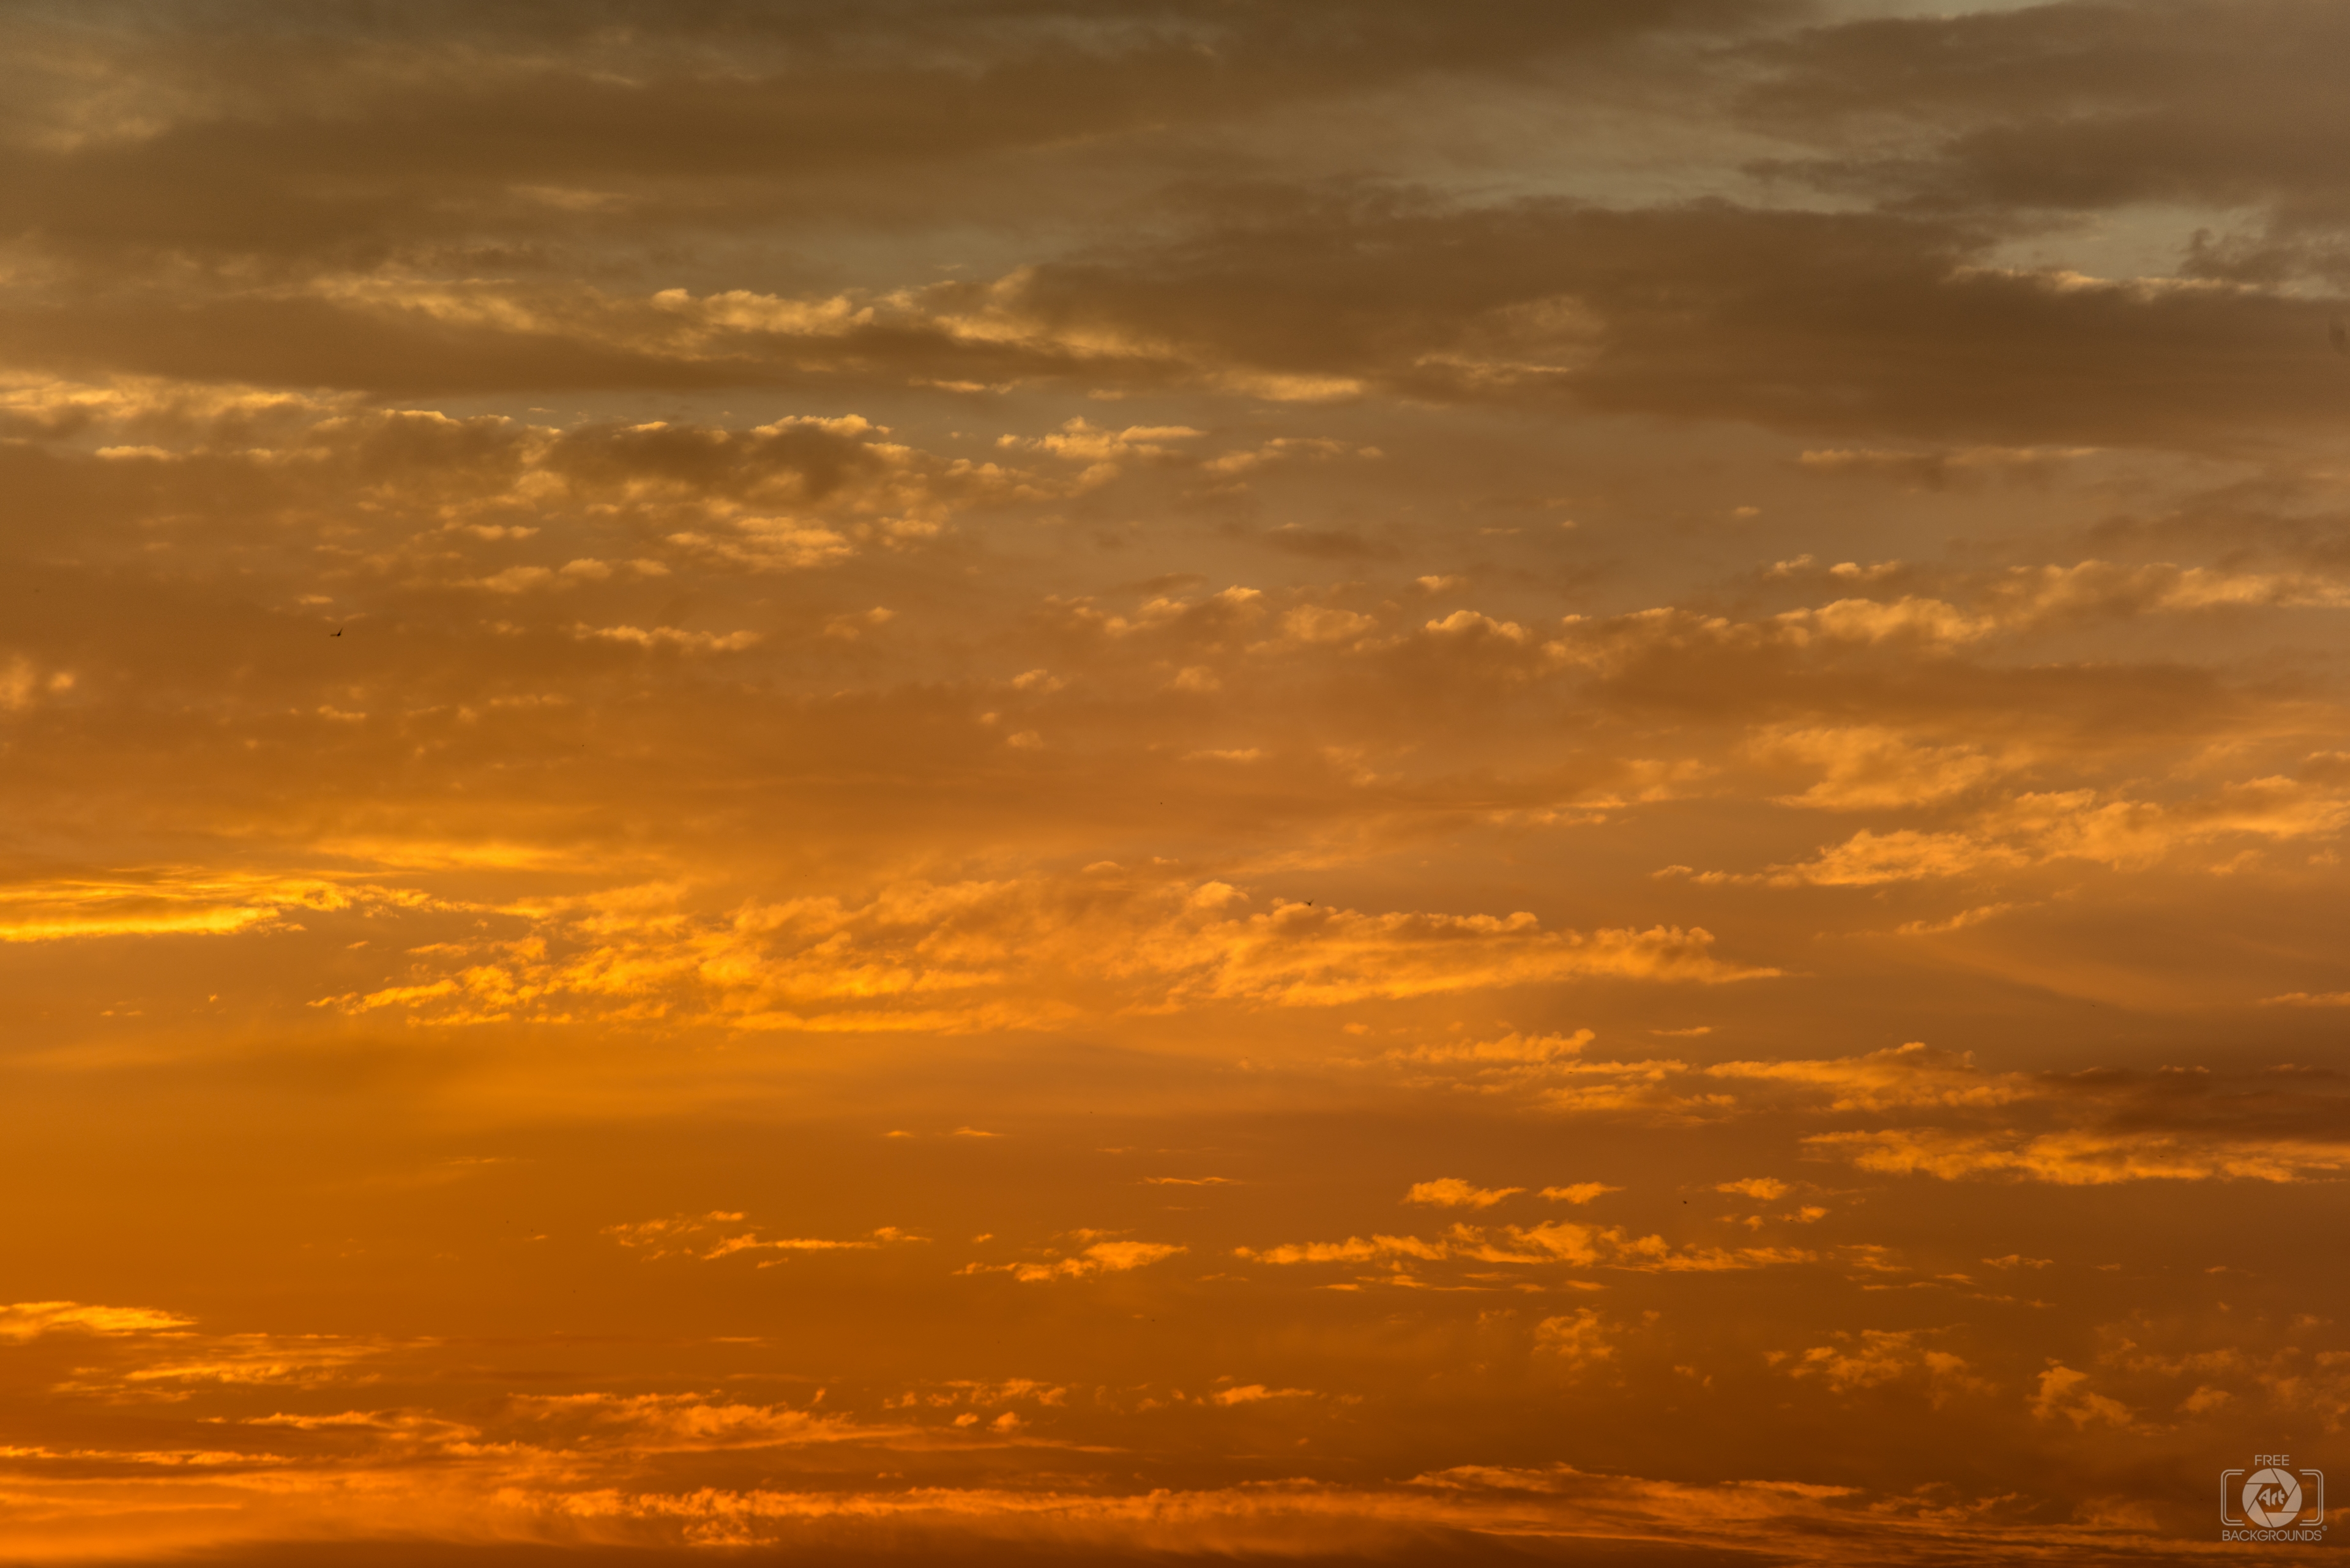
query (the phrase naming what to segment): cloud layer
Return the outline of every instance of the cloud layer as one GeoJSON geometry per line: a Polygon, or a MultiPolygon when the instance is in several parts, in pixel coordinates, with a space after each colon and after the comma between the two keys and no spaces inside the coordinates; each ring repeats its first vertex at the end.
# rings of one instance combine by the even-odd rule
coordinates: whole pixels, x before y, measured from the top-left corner
{"type": "Polygon", "coordinates": [[[1936,13],[1877,3],[904,0],[159,5],[17,5],[0,31],[0,1178],[16,1196],[0,1336],[0,1559],[122,1562],[462,1547],[484,1558],[726,1547],[950,1562],[1666,1552],[1879,1563],[2188,1560],[2207,1551],[2214,1477],[2282,1446],[2315,1467],[2350,1414],[2350,1346],[2326,1303],[2350,1142],[2338,909],[2350,791],[2340,645],[2350,618],[2350,202],[2341,172],[2343,15],[2319,0],[2056,0],[1936,13]]]}

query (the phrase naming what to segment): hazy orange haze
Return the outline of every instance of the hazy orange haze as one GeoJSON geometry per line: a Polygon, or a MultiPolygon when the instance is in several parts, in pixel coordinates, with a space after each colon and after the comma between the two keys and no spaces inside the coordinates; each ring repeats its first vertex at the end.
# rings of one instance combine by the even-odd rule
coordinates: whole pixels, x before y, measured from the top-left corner
{"type": "Polygon", "coordinates": [[[2074,0],[1940,13],[1901,0],[407,0],[26,1],[0,18],[0,1563],[563,1565],[769,1552],[816,1562],[1119,1562],[1180,1556],[1617,1564],[2305,1561],[2308,1544],[2220,1542],[2220,1476],[2262,1454],[2350,1471],[2345,1222],[2350,566],[2350,10],[2326,0],[2074,0]]]}

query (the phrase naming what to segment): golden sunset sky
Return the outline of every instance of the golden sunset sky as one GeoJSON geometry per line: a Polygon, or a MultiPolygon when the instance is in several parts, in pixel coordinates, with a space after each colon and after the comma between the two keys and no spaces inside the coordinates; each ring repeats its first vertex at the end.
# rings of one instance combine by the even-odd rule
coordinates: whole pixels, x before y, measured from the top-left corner
{"type": "Polygon", "coordinates": [[[2219,1476],[2261,1452],[2350,1472],[2345,847],[2350,796],[2350,9],[2334,0],[2074,0],[1939,10],[1901,0],[22,0],[0,16],[0,1563],[323,1565],[850,1563],[2018,1563],[2306,1560],[2301,1546],[2220,1544],[2219,1476]]]}

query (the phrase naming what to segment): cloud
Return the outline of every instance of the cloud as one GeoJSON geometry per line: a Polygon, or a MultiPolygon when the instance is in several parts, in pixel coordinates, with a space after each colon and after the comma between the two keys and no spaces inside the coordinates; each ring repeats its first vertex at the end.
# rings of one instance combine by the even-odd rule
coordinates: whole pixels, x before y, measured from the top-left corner
{"type": "Polygon", "coordinates": [[[2344,25],[2321,0],[2069,0],[1930,15],[1912,5],[1073,0],[284,8],[0,7],[0,959],[12,965],[6,1137],[64,1200],[24,1294],[109,1293],[72,1271],[114,1248],[189,1313],[30,1303],[0,1313],[25,1381],[11,1413],[11,1545],[44,1559],[234,1558],[252,1542],[407,1541],[840,1555],[1472,1557],[1497,1540],[1907,1564],[2164,1555],[2169,1503],[2124,1449],[2160,1423],[2350,1419],[2350,1370],[2310,1247],[2240,1259],[2246,1200],[2344,1175],[2350,1112],[2322,1046],[2337,985],[2324,949],[2350,792],[2335,645],[2350,587],[2341,468],[2350,188],[2338,169],[2344,25]],[[539,1154],[419,1209],[471,1127],[539,1154]],[[743,1148],[778,1177],[740,1211],[681,1204],[743,1148]],[[262,1296],[245,1249],[200,1244],[262,1196],[278,1213],[262,1296]],[[1556,1388],[1621,1450],[1555,1464],[1556,1388]],[[1935,1214],[1961,1198],[2002,1255],[1959,1256],[1935,1214]],[[224,1301],[285,1320],[215,1334],[224,1301]],[[512,1322],[439,1311],[489,1289],[512,1322]],[[2112,1210],[2091,1254],[2064,1210],[2112,1210]],[[1850,1462],[1790,1467],[1832,1429],[1850,1462]]]}
{"type": "Polygon", "coordinates": [[[1792,1379],[1820,1378],[1831,1392],[1839,1394],[1912,1381],[1926,1383],[1932,1404],[1939,1408],[1956,1394],[1989,1394],[1993,1386],[1972,1374],[1966,1360],[1951,1353],[1924,1347],[1917,1331],[1863,1330],[1857,1333],[1838,1333],[1834,1344],[1813,1346],[1799,1353],[1770,1352],[1765,1359],[1792,1379]]]}
{"type": "MultiPolygon", "coordinates": [[[[742,1212],[713,1211],[699,1216],[681,1216],[607,1226],[600,1231],[622,1247],[642,1251],[647,1262],[677,1255],[712,1261],[743,1253],[771,1251],[784,1254],[846,1251],[871,1251],[893,1244],[928,1240],[892,1227],[882,1227],[863,1237],[846,1239],[765,1237],[756,1226],[732,1235],[723,1234],[745,1220],[742,1212]]],[[[759,1264],[763,1268],[772,1266],[778,1259],[759,1264]]]]}
{"type": "Polygon", "coordinates": [[[1535,1350],[1579,1371],[1615,1359],[1615,1350],[1597,1311],[1584,1307],[1572,1314],[1544,1318],[1534,1332],[1535,1350]]]}
{"type": "Polygon", "coordinates": [[[1579,1205],[1586,1204],[1609,1192],[1621,1191],[1625,1189],[1596,1182],[1584,1182],[1562,1186],[1544,1187],[1539,1195],[1546,1199],[1579,1205]]]}
{"type": "Polygon", "coordinates": [[[1826,1096],[1831,1110],[1873,1110],[1901,1106],[1997,1106],[2032,1096],[2040,1092],[2019,1074],[1992,1075],[1976,1069],[1971,1053],[1950,1053],[1915,1041],[1898,1047],[1848,1058],[1725,1062],[1704,1068],[1707,1076],[1780,1084],[1826,1096]]]}
{"type": "Polygon", "coordinates": [[[2278,843],[2303,837],[2333,837],[2350,823],[2350,800],[2329,785],[2272,775],[2230,784],[2202,797],[2168,803],[2114,796],[2091,789],[2020,794],[1984,812],[1961,831],[1929,833],[1905,829],[1881,835],[1864,829],[1840,845],[1824,847],[1812,861],[1775,867],[1757,877],[1779,886],[1865,886],[2011,872],[2063,860],[2077,860],[2128,871],[2150,869],[2180,849],[2237,838],[2278,843]]]}
{"type": "Polygon", "coordinates": [[[1754,1178],[1718,1183],[1713,1189],[1720,1192],[1740,1194],[1764,1202],[1774,1201],[1791,1189],[1786,1182],[1769,1178],[1754,1178]]]}
{"type": "Polygon", "coordinates": [[[1785,1248],[1678,1246],[1659,1234],[1637,1235],[1620,1227],[1598,1227],[1547,1220],[1531,1227],[1509,1226],[1492,1230],[1458,1223],[1436,1240],[1380,1234],[1368,1239],[1351,1237],[1341,1242],[1285,1243],[1263,1249],[1236,1248],[1232,1255],[1248,1261],[1280,1265],[1384,1262],[1399,1273],[1409,1273],[1412,1265],[1451,1262],[1528,1265],[1603,1266],[1641,1272],[1713,1272],[1817,1262],[1817,1253],[1785,1248]]]}
{"type": "Polygon", "coordinates": [[[2304,225],[2342,210],[2338,179],[2310,158],[2308,137],[2331,119],[2323,94],[2304,91],[2316,57],[2341,37],[2340,19],[2323,5],[2279,6],[2251,38],[2223,5],[2190,4],[2163,9],[2154,29],[2133,30],[2137,16],[2090,5],[1877,20],[1774,41],[1756,52],[1773,67],[1751,99],[1751,110],[1801,135],[1828,137],[1856,114],[1886,114],[1915,131],[1898,158],[1858,148],[1828,152],[1785,171],[1835,188],[1951,207],[2098,212],[2151,202],[2243,208],[2268,214],[2270,265],[2254,265],[2263,247],[2205,237],[2195,256],[2230,255],[2235,267],[2199,266],[2204,275],[2279,276],[2277,254],[2304,225]],[[2112,47],[2129,52],[2125,70],[2097,73],[2083,65],[2112,47]]]}
{"type": "Polygon", "coordinates": [[[375,902],[396,897],[373,888],[352,888],[322,879],[203,871],[185,867],[168,867],[135,873],[57,878],[0,887],[0,942],[36,942],[114,937],[224,936],[277,929],[296,913],[346,909],[365,898],[375,902]]]}
{"type": "Polygon", "coordinates": [[[1897,732],[1880,726],[1835,729],[1778,727],[1762,732],[1750,747],[1765,759],[1819,768],[1825,775],[1799,794],[1777,797],[1782,805],[1837,811],[1879,810],[1931,804],[1962,793],[2022,763],[2021,759],[2000,763],[1969,745],[1917,746],[1897,732]]]}
{"type": "Polygon", "coordinates": [[[968,1264],[959,1273],[1008,1272],[1020,1283],[1036,1283],[1128,1272],[1144,1267],[1189,1251],[1184,1245],[1126,1241],[1100,1241],[1090,1243],[1076,1253],[1040,1262],[1017,1262],[1003,1264],[968,1264]]]}
{"type": "Polygon", "coordinates": [[[2116,1399],[2086,1387],[2090,1375],[2056,1364],[2038,1376],[2038,1388],[2028,1403],[2034,1418],[2043,1422],[2060,1418],[2069,1421],[2076,1430],[2098,1424],[2127,1432],[2138,1429],[2135,1412],[2116,1399]]]}
{"type": "Polygon", "coordinates": [[[1285,1243],[1264,1249],[1235,1248],[1232,1255],[1247,1260],[1279,1265],[1343,1262],[1363,1262],[1398,1255],[1433,1260],[1450,1255],[1445,1244],[1426,1242],[1416,1238],[1377,1235],[1368,1241],[1353,1236],[1341,1242],[1285,1243]]]}
{"type": "MultiPolygon", "coordinates": [[[[688,1539],[741,1546],[792,1542],[837,1521],[882,1521],[899,1536],[932,1530],[968,1539],[1063,1542],[1110,1551],[1144,1536],[1168,1549],[1301,1552],[1336,1542],[1360,1554],[1449,1531],[1620,1541],[1630,1533],[1719,1552],[1726,1541],[1748,1551],[1791,1550],[1814,1534],[1866,1518],[1901,1562],[1960,1550],[1985,1563],[2048,1537],[2047,1531],[1990,1517],[1905,1519],[1888,1528],[1870,1510],[1884,1500],[1856,1487],[1800,1482],[1688,1483],[1552,1468],[1462,1465],[1419,1474],[1403,1487],[1365,1488],[1307,1482],[1132,1495],[970,1487],[845,1492],[837,1490],[662,1492],[611,1488],[566,1492],[542,1487],[511,1495],[504,1505],[519,1521],[536,1515],[585,1539],[688,1539]]],[[[2091,1532],[2064,1526],[2059,1539],[2087,1544],[2091,1532]]]]}
{"type": "Polygon", "coordinates": [[[1807,1147],[1848,1159],[1862,1169],[1891,1174],[1923,1173],[1951,1180],[1978,1176],[2004,1176],[2067,1186],[2098,1186],[2141,1180],[2245,1179],[2281,1183],[2310,1180],[2350,1166],[2350,1140],[2238,1139],[2188,1137],[2169,1132],[2072,1130],[2032,1136],[1924,1129],[1813,1134],[1803,1139],[1807,1147]]]}
{"type": "Polygon", "coordinates": [[[883,1442],[910,1435],[912,1428],[858,1422],[850,1417],[783,1407],[751,1405],[716,1395],[584,1393],[569,1395],[515,1396],[507,1403],[513,1414],[540,1428],[541,1441],[554,1433],[576,1434],[573,1441],[588,1441],[633,1455],[702,1453],[849,1442],[883,1442]]]}
{"type": "Polygon", "coordinates": [[[1576,1055],[1596,1037],[1586,1028],[1570,1035],[1554,1034],[1530,1036],[1515,1033],[1491,1041],[1430,1044],[1390,1054],[1392,1059],[1425,1063],[1457,1063],[1503,1066],[1544,1064],[1576,1055]]]}
{"type": "Polygon", "coordinates": [[[374,1381],[380,1375],[370,1366],[397,1347],[390,1341],[329,1334],[281,1334],[245,1333],[216,1335],[173,1335],[171,1355],[123,1367],[78,1369],[73,1378],[59,1386],[61,1391],[97,1394],[117,1401],[185,1401],[205,1387],[282,1386],[298,1388],[374,1381]]]}
{"type": "Polygon", "coordinates": [[[1307,1008],[1598,978],[1718,984],[1775,973],[1716,959],[1704,929],[1546,930],[1534,915],[1378,914],[1278,898],[1266,912],[1246,913],[1247,897],[1227,884],[1029,879],[896,886],[862,906],[827,897],[744,905],[724,919],[644,904],[644,893],[621,889],[529,910],[531,935],[496,962],[417,964],[406,982],[318,1001],[348,1012],[412,1008],[421,1021],[456,1025],[525,1017],[682,1018],[742,1031],[965,1031],[1046,1027],[1120,1007],[1170,1011],[1222,1003],[1307,1008]]]}
{"type": "Polygon", "coordinates": [[[1209,1397],[1213,1402],[1225,1407],[1273,1399],[1315,1397],[1311,1390],[1288,1388],[1271,1388],[1263,1384],[1249,1384],[1222,1389],[1209,1397]]]}
{"type": "Polygon", "coordinates": [[[0,1338],[20,1342],[59,1332],[109,1336],[174,1333],[190,1327],[194,1319],[155,1309],[90,1305],[70,1302],[54,1301],[0,1304],[0,1338]]]}
{"type": "Polygon", "coordinates": [[[1408,1203],[1444,1207],[1489,1208],[1515,1194],[1524,1191],[1524,1188],[1481,1189],[1461,1179],[1447,1178],[1413,1184],[1403,1200],[1408,1203]]]}
{"type": "Polygon", "coordinates": [[[648,649],[664,649],[691,653],[733,652],[754,647],[764,639],[764,634],[744,629],[727,633],[698,632],[666,627],[645,628],[624,625],[602,628],[575,627],[574,635],[648,649]]]}

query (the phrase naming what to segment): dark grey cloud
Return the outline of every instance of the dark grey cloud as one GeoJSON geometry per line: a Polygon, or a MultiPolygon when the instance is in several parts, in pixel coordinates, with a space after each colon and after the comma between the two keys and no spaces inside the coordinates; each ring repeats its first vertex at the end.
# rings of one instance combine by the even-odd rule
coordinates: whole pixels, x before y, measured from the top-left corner
{"type": "Polygon", "coordinates": [[[1202,354],[1278,372],[1355,375],[1409,396],[1553,401],[1611,410],[1752,421],[1804,431],[1866,430],[2014,442],[2243,443],[2277,431],[2334,427],[2350,411],[2350,380],[2324,349],[2327,305],[2239,287],[2106,283],[1989,265],[1990,235],[1944,221],[1888,214],[1760,211],[1719,201],[1632,211],[1542,202],[1471,210],[1430,210],[1382,192],[1297,204],[1281,217],[1225,223],[1151,254],[1044,265],[1025,298],[1050,321],[1196,343],[1202,354]],[[1511,316],[1547,306],[1559,314],[1505,333],[1511,316]]]}
{"type": "Polygon", "coordinates": [[[2330,150],[2350,133],[2350,103],[2340,89],[2339,64],[2350,50],[2350,15],[2323,0],[2069,0],[2013,10],[1864,21],[1761,42],[1745,52],[1767,75],[1744,99],[1748,114],[1774,131],[1821,142],[1819,156],[1776,161],[1766,167],[1832,191],[1922,210],[1965,212],[2020,223],[2149,202],[2251,211],[2272,244],[2304,244],[2350,220],[2350,181],[2330,150]]]}
{"type": "MultiPolygon", "coordinates": [[[[837,206],[889,206],[871,182],[893,176],[899,206],[935,213],[986,159],[1225,121],[1257,111],[1447,75],[1525,77],[1544,64],[1657,30],[1731,28],[1784,12],[1776,0],[1586,0],[1566,5],[1494,0],[1436,9],[1402,4],[1219,5],[1194,0],[1100,5],[933,1],[867,6],[723,4],[399,7],[223,5],[19,11],[11,24],[20,93],[12,152],[0,174],[0,229],[89,258],[116,252],[375,260],[437,239],[562,235],[612,244],[656,224],[731,229],[837,206]],[[92,75],[111,75],[114,91],[92,91],[92,75]]],[[[1029,201],[1016,187],[1037,171],[995,168],[981,182],[997,205],[1029,201]]]]}

